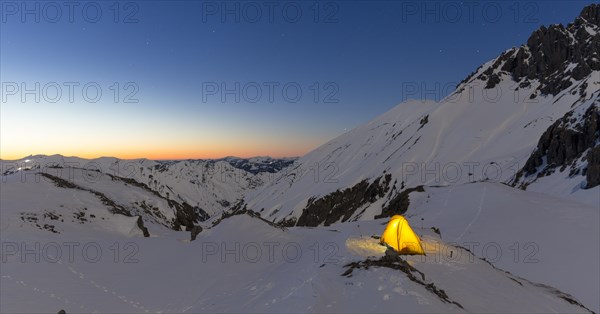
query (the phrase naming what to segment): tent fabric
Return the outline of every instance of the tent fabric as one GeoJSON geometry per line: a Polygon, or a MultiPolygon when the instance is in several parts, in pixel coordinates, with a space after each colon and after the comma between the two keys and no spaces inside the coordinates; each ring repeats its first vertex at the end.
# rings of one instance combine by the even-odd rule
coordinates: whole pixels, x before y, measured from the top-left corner
{"type": "Polygon", "coordinates": [[[426,255],[422,247],[419,237],[414,232],[405,218],[400,215],[394,215],[390,220],[385,229],[380,239],[381,244],[387,245],[392,248],[400,254],[405,255],[426,255]]]}

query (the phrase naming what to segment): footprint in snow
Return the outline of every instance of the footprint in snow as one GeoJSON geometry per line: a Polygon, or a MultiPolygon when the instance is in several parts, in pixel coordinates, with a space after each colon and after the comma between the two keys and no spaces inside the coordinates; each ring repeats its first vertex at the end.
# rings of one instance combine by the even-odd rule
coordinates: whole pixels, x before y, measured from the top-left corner
{"type": "Polygon", "coordinates": [[[406,295],[406,291],[400,287],[396,287],[392,290],[395,292],[401,295],[406,295]]]}

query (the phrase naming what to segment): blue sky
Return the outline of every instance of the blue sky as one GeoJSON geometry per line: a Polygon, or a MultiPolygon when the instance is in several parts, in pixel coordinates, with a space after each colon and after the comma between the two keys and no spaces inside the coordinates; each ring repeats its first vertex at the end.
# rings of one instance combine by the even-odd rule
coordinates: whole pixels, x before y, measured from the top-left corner
{"type": "Polygon", "coordinates": [[[383,113],[407,98],[420,98],[420,94],[407,95],[404,90],[410,83],[435,91],[422,97],[440,98],[451,92],[454,85],[479,66],[508,48],[522,44],[538,26],[572,21],[589,1],[485,1],[211,1],[158,1],[118,2],[103,0],[94,2],[76,1],[67,6],[63,1],[2,1],[0,7],[0,77],[2,85],[0,158],[16,158],[30,154],[61,154],[88,157],[111,155],[126,158],[211,158],[229,155],[249,156],[258,155],[286,156],[303,154],[334,137],[383,113]],[[36,83],[40,84],[37,103],[34,94],[22,95],[25,88],[35,90],[36,83]],[[69,99],[69,85],[73,88],[73,99],[69,99]]]}

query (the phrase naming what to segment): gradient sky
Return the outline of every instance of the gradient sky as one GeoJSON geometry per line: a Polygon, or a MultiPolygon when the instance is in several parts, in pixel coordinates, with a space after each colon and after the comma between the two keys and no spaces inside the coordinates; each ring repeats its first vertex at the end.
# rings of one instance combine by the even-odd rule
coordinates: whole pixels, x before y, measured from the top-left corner
{"type": "Polygon", "coordinates": [[[458,1],[318,1],[263,1],[146,1],[117,3],[113,1],[72,2],[72,16],[63,1],[2,1],[0,5],[0,78],[2,84],[2,100],[0,110],[0,159],[14,159],[33,154],[59,154],[85,157],[114,156],[122,158],[145,157],[155,159],[212,158],[232,155],[244,157],[267,155],[278,157],[302,155],[340,134],[383,113],[407,98],[418,98],[422,95],[406,95],[403,86],[415,83],[437,91],[423,96],[438,99],[451,92],[451,88],[479,66],[508,48],[522,44],[538,26],[572,21],[589,1],[492,2],[458,1]],[[221,87],[234,89],[238,82],[240,101],[232,94],[223,94],[221,87]],[[36,103],[36,92],[25,94],[23,88],[34,90],[37,82],[40,86],[36,103]],[[73,99],[69,99],[69,86],[75,82],[73,99]],[[95,87],[101,88],[102,95],[96,98],[95,87]],[[85,99],[82,88],[87,83],[88,87],[85,99]],[[220,91],[208,93],[215,85],[220,91]],[[270,100],[270,83],[274,94],[270,100]],[[57,95],[57,84],[63,94],[57,95]],[[298,86],[303,94],[297,97],[298,86]]]}

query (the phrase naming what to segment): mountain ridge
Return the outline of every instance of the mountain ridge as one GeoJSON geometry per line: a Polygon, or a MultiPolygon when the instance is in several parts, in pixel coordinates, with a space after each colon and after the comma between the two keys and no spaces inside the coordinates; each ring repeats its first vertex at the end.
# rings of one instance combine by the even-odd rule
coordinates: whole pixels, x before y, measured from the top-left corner
{"type": "MultiPolygon", "coordinates": [[[[457,90],[438,103],[426,100],[411,100],[397,106],[376,118],[332,140],[302,157],[289,169],[290,173],[285,179],[262,187],[260,191],[250,191],[246,197],[249,207],[276,221],[285,221],[289,224],[292,217],[301,222],[302,211],[317,200],[356,186],[366,179],[368,184],[357,193],[369,194],[365,187],[387,174],[391,175],[393,184],[383,195],[368,202],[360,202],[351,206],[353,211],[364,212],[363,219],[370,219],[379,214],[375,208],[381,208],[405,189],[430,184],[438,185],[462,183],[493,179],[498,182],[510,184],[532,174],[532,160],[540,160],[535,151],[544,134],[553,124],[570,114],[573,126],[587,118],[584,145],[576,150],[580,159],[595,147],[600,137],[596,128],[600,93],[600,28],[595,24],[588,23],[587,18],[596,24],[600,5],[592,5],[583,9],[579,17],[565,28],[561,25],[542,27],[531,35],[526,46],[509,49],[481,66],[458,85],[457,90]],[[450,181],[440,168],[451,167],[457,168],[459,179],[450,181]],[[326,173],[333,170],[337,179],[325,182],[324,178],[313,178],[315,172],[326,173]],[[409,166],[417,169],[412,178],[407,176],[409,166]],[[476,163],[480,168],[478,173],[469,167],[468,163],[476,163]],[[574,111],[588,112],[588,115],[573,115],[574,111]],[[429,168],[433,168],[435,178],[430,180],[429,168]],[[539,79],[545,75],[553,76],[550,80],[539,79]],[[524,167],[528,169],[527,175],[522,175],[524,167]],[[560,44],[561,40],[569,42],[565,45],[560,44]],[[494,170],[502,174],[493,175],[494,170]],[[513,66],[522,63],[523,67],[513,66]]],[[[569,182],[567,191],[559,192],[567,197],[580,198],[574,195],[585,194],[586,202],[596,203],[600,202],[594,195],[583,191],[597,187],[596,158],[589,158],[590,164],[579,163],[565,181],[569,182]],[[586,170],[589,166],[592,170],[587,178],[586,170]],[[590,184],[580,183],[589,179],[590,184]]],[[[530,185],[535,186],[537,181],[526,177],[530,185]]],[[[572,162],[572,160],[559,159],[559,163],[572,162]]],[[[565,168],[563,164],[557,164],[553,168],[565,168]]],[[[347,219],[362,219],[343,215],[347,219]]],[[[560,176],[562,172],[557,172],[553,175],[560,176]]]]}

